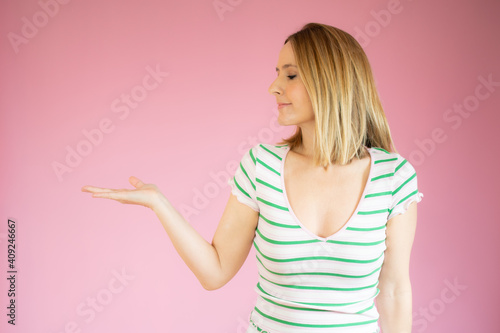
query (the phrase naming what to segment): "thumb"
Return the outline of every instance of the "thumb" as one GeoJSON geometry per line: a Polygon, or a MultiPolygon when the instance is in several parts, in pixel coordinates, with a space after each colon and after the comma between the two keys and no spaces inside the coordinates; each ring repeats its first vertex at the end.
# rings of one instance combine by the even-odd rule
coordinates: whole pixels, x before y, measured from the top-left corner
{"type": "Polygon", "coordinates": [[[132,176],[129,178],[129,182],[136,188],[142,187],[144,184],[141,180],[133,176],[132,176]]]}

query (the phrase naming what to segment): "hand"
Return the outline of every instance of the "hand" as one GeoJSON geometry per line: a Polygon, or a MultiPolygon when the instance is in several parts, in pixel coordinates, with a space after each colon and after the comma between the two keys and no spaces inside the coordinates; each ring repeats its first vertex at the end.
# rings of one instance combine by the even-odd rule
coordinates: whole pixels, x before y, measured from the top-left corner
{"type": "Polygon", "coordinates": [[[80,189],[84,192],[90,192],[94,198],[105,198],[112,199],[125,204],[135,204],[144,206],[152,209],[158,203],[161,193],[156,185],[152,184],[145,184],[140,180],[132,175],[129,179],[130,184],[136,188],[134,189],[110,189],[91,186],[84,186],[80,189]]]}

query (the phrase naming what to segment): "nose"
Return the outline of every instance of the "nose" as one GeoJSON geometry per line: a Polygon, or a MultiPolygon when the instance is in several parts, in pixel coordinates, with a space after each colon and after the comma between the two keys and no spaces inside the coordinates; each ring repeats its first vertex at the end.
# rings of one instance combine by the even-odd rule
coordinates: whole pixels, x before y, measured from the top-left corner
{"type": "Polygon", "coordinates": [[[282,94],[282,90],[280,86],[277,83],[278,78],[276,78],[271,84],[268,90],[271,95],[278,94],[276,95],[280,95],[282,94]]]}

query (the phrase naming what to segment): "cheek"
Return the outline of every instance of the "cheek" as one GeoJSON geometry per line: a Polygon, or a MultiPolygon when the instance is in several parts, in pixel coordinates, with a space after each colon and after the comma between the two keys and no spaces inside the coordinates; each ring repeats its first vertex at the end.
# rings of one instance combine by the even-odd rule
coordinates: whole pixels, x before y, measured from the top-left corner
{"type": "Polygon", "coordinates": [[[290,87],[289,92],[290,92],[290,96],[293,96],[294,100],[295,100],[296,104],[303,106],[307,106],[310,102],[309,96],[304,86],[302,86],[296,85],[298,86],[290,87]]]}
{"type": "Polygon", "coordinates": [[[312,113],[312,104],[310,100],[309,96],[306,90],[305,89],[300,91],[300,104],[301,108],[305,111],[307,110],[308,113],[312,113]]]}

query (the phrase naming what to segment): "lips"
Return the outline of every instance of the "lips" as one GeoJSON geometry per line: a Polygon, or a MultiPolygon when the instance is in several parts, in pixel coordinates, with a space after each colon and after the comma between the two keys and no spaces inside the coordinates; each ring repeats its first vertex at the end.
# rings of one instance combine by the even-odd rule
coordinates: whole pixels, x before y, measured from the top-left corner
{"type": "Polygon", "coordinates": [[[278,103],[278,108],[280,108],[291,104],[292,103],[278,103]]]}

